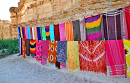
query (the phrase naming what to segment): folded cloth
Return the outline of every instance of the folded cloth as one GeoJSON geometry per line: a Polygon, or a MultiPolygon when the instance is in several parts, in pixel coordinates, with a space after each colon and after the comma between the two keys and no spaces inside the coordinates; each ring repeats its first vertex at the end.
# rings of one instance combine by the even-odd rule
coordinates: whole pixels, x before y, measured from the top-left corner
{"type": "Polygon", "coordinates": [[[123,40],[125,52],[126,63],[127,75],[130,79],[130,40],[123,40]]]}
{"type": "Polygon", "coordinates": [[[40,29],[40,27],[37,27],[37,32],[38,40],[41,40],[40,29]]]}
{"type": "Polygon", "coordinates": [[[51,41],[55,41],[54,32],[54,25],[50,25],[49,27],[50,35],[50,39],[51,41]]]}
{"type": "Polygon", "coordinates": [[[59,25],[60,38],[60,41],[66,41],[65,34],[65,25],[66,24],[62,23],[60,24],[59,25]]]}
{"type": "Polygon", "coordinates": [[[117,11],[107,12],[109,13],[103,14],[102,22],[103,20],[102,32],[102,36],[105,36],[102,38],[105,38],[105,40],[118,40],[123,39],[123,12],[122,11],[124,10],[120,9],[117,9],[117,11]]]}
{"type": "Polygon", "coordinates": [[[30,56],[30,40],[28,39],[26,39],[26,55],[29,56],[30,56]]]}
{"type": "Polygon", "coordinates": [[[83,71],[91,71],[101,73],[105,73],[106,75],[106,71],[105,58],[105,42],[103,41],[81,41],[77,42],[79,43],[79,54],[80,66],[80,70],[83,71]]]}
{"type": "Polygon", "coordinates": [[[45,26],[40,28],[41,40],[46,40],[46,35],[45,26]]]}
{"type": "Polygon", "coordinates": [[[109,69],[109,74],[115,78],[125,78],[126,76],[126,66],[125,55],[124,51],[123,42],[122,40],[106,40],[106,64],[108,71],[109,69]]]}
{"type": "Polygon", "coordinates": [[[46,65],[47,63],[48,55],[49,45],[49,41],[42,41],[42,50],[41,63],[42,65],[46,65]]]}
{"type": "Polygon", "coordinates": [[[26,44],[26,39],[24,38],[22,38],[22,54],[23,58],[26,58],[26,45],[25,42],[26,44]]]}
{"type": "Polygon", "coordinates": [[[74,36],[73,31],[72,20],[71,22],[65,23],[65,28],[66,40],[69,41],[74,41],[74,36]]]}
{"type": "Polygon", "coordinates": [[[74,37],[74,41],[81,41],[80,28],[79,20],[75,20],[77,21],[73,21],[73,29],[74,37]]]}
{"type": "Polygon", "coordinates": [[[45,26],[46,36],[46,40],[50,40],[50,35],[49,26],[45,26]]]}
{"type": "Polygon", "coordinates": [[[33,58],[36,56],[36,40],[30,40],[30,53],[33,58]]]}
{"type": "Polygon", "coordinates": [[[102,15],[99,14],[99,15],[94,16],[86,18],[85,21],[87,22],[85,23],[86,29],[86,40],[91,40],[89,41],[96,40],[101,40],[102,36],[101,33],[101,21],[102,15]]]}
{"type": "Polygon", "coordinates": [[[85,23],[85,19],[84,19],[80,21],[80,31],[81,37],[81,41],[86,41],[86,32],[85,23]]]}
{"type": "Polygon", "coordinates": [[[40,40],[36,40],[36,56],[35,57],[37,61],[40,61],[41,60],[42,52],[42,41],[40,40]]]}
{"type": "Polygon", "coordinates": [[[55,41],[60,41],[60,37],[59,28],[59,23],[58,25],[54,25],[54,31],[55,41]]]}

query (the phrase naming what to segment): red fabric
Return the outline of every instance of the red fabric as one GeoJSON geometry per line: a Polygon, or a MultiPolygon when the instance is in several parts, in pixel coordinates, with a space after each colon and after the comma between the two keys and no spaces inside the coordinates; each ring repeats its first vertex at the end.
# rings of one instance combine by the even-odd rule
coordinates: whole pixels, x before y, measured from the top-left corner
{"type": "Polygon", "coordinates": [[[23,29],[24,35],[23,33],[25,39],[26,37],[25,27],[23,27],[23,29]]]}
{"type": "Polygon", "coordinates": [[[54,31],[55,41],[60,41],[60,37],[59,28],[59,23],[58,25],[54,25],[54,31]]]}
{"type": "Polygon", "coordinates": [[[130,5],[126,7],[125,6],[125,11],[127,24],[128,32],[128,39],[130,39],[130,5]]]}
{"type": "Polygon", "coordinates": [[[30,27],[31,39],[33,39],[32,27],[30,27]]]}
{"type": "Polygon", "coordinates": [[[22,52],[23,58],[26,58],[26,43],[25,45],[26,39],[24,38],[22,38],[22,52]]]}
{"type": "Polygon", "coordinates": [[[81,70],[90,71],[99,72],[107,74],[106,73],[105,58],[105,42],[103,41],[81,41],[77,42],[79,43],[79,53],[80,67],[81,70]]]}

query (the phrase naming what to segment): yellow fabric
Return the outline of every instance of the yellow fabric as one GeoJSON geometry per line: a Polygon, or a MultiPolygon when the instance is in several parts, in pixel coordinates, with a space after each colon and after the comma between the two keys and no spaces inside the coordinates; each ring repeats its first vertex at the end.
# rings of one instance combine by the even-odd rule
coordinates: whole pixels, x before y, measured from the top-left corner
{"type": "Polygon", "coordinates": [[[30,47],[31,52],[32,51],[35,51],[36,48],[32,48],[30,47]]]}
{"type": "Polygon", "coordinates": [[[36,40],[35,42],[30,42],[31,46],[32,45],[36,44],[36,40]]]}
{"type": "Polygon", "coordinates": [[[76,40],[75,42],[74,41],[67,41],[67,60],[68,60],[68,70],[70,70],[70,71],[76,71],[79,70],[79,58],[76,57],[79,57],[79,54],[76,54],[78,52],[77,50],[79,49],[77,49],[78,47],[77,45],[75,45],[76,40]],[[76,47],[76,50],[75,47],[76,47]],[[76,52],[77,51],[77,52],[76,52]]]}
{"type": "Polygon", "coordinates": [[[101,23],[102,15],[100,15],[100,18],[96,21],[89,23],[85,23],[87,29],[88,28],[93,28],[99,26],[101,23]]]}
{"type": "Polygon", "coordinates": [[[20,27],[21,38],[23,38],[22,29],[22,27],[20,27]]]}
{"type": "Polygon", "coordinates": [[[50,31],[48,32],[46,32],[46,36],[49,36],[50,35],[50,31]]]}
{"type": "Polygon", "coordinates": [[[126,56],[126,62],[127,66],[126,67],[127,71],[127,75],[130,79],[130,40],[125,40],[123,41],[124,45],[124,48],[126,53],[125,58],[126,56]]]}

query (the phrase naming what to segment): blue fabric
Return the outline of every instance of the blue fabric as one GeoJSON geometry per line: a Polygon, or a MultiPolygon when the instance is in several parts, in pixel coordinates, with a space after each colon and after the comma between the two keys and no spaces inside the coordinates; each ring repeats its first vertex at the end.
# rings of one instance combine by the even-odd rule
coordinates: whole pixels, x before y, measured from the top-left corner
{"type": "Polygon", "coordinates": [[[31,36],[30,27],[27,27],[28,35],[28,39],[31,39],[31,36]]]}
{"type": "Polygon", "coordinates": [[[50,33],[50,39],[51,41],[55,41],[54,32],[54,25],[50,25],[49,27],[50,33]]]}
{"type": "Polygon", "coordinates": [[[20,27],[18,25],[18,37],[21,37],[20,27]]]}
{"type": "Polygon", "coordinates": [[[67,54],[67,41],[57,41],[57,61],[61,63],[66,64],[67,54]]]}
{"type": "Polygon", "coordinates": [[[24,31],[22,26],[22,30],[23,38],[25,38],[24,35],[24,31]]]}
{"type": "Polygon", "coordinates": [[[40,27],[37,27],[37,32],[38,40],[41,40],[40,31],[40,27]]]}

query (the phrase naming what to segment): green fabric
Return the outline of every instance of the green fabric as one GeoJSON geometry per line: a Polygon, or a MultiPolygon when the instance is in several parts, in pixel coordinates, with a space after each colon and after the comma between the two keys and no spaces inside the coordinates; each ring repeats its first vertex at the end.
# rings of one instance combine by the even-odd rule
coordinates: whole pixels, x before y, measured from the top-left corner
{"type": "Polygon", "coordinates": [[[42,40],[46,40],[46,35],[45,26],[40,28],[42,28],[42,38],[43,36],[42,40]]]}
{"type": "Polygon", "coordinates": [[[50,39],[50,36],[46,36],[46,39],[50,39]]]}
{"type": "Polygon", "coordinates": [[[101,30],[101,24],[100,26],[92,28],[86,28],[86,33],[88,34],[92,34],[96,32],[100,32],[101,30]]]}

